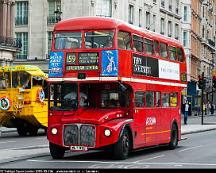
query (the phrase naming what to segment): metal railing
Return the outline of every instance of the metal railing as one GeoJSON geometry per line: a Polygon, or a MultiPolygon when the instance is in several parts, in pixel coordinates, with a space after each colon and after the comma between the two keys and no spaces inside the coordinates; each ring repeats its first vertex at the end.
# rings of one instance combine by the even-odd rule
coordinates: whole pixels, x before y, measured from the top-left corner
{"type": "Polygon", "coordinates": [[[0,48],[2,46],[6,47],[19,48],[19,50],[22,46],[21,40],[13,38],[0,36],[0,48]]]}
{"type": "Polygon", "coordinates": [[[57,23],[57,20],[55,15],[51,15],[47,17],[47,24],[53,24],[57,23]]]}

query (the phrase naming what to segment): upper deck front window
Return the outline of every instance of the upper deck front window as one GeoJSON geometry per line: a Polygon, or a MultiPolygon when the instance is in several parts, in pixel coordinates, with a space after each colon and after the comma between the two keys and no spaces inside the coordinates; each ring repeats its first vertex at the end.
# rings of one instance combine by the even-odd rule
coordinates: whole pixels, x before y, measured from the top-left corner
{"type": "Polygon", "coordinates": [[[112,31],[93,31],[89,32],[86,32],[85,35],[85,47],[88,48],[112,48],[113,46],[113,42],[114,32],[112,31]]]}
{"type": "Polygon", "coordinates": [[[56,33],[55,38],[55,49],[59,50],[64,49],[74,49],[81,48],[82,38],[82,36],[81,32],[62,32],[60,33],[56,33]]]}

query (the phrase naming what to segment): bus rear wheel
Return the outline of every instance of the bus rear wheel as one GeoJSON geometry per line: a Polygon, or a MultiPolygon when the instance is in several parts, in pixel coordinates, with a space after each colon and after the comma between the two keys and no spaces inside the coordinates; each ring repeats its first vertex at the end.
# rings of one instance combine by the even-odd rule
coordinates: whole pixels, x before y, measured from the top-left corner
{"type": "Polygon", "coordinates": [[[49,145],[50,153],[53,159],[62,159],[64,156],[65,152],[65,148],[62,147],[57,145],[50,142],[49,145]]]}
{"type": "Polygon", "coordinates": [[[17,131],[20,137],[21,136],[27,136],[28,131],[27,128],[23,127],[19,126],[21,127],[17,127],[17,131]]]}
{"type": "Polygon", "coordinates": [[[28,130],[30,135],[32,136],[36,136],[38,132],[38,128],[36,127],[30,127],[28,130]]]}
{"type": "Polygon", "coordinates": [[[168,146],[169,149],[175,149],[177,147],[178,143],[178,129],[176,125],[174,124],[172,125],[171,134],[171,138],[170,142],[168,146]]]}
{"type": "Polygon", "coordinates": [[[130,141],[130,137],[128,131],[129,130],[124,129],[124,130],[120,138],[116,144],[114,146],[114,155],[115,159],[123,160],[127,158],[129,154],[131,142],[130,141]]]}

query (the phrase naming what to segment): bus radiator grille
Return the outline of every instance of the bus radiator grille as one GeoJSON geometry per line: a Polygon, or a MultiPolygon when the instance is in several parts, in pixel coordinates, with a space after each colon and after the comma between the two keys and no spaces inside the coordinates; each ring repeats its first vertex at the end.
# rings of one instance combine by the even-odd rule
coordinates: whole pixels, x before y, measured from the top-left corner
{"type": "Polygon", "coordinates": [[[87,125],[83,125],[81,126],[80,135],[81,133],[80,138],[81,138],[80,142],[81,142],[80,144],[84,146],[88,146],[93,147],[95,144],[96,137],[95,136],[95,128],[96,127],[87,125]]]}
{"type": "Polygon", "coordinates": [[[78,126],[76,125],[67,125],[64,129],[64,145],[66,146],[73,145],[77,145],[78,143],[78,126]]]}
{"type": "Polygon", "coordinates": [[[87,125],[65,125],[64,128],[63,139],[64,137],[64,144],[65,146],[78,145],[90,147],[94,147],[95,145],[96,137],[96,133],[95,126],[87,125]]]}

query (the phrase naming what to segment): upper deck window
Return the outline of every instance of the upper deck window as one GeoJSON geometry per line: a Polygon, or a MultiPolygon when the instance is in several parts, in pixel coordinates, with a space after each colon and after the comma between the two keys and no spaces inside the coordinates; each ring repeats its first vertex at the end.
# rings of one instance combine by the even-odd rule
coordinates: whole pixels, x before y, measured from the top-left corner
{"type": "Polygon", "coordinates": [[[81,32],[60,32],[62,33],[57,33],[55,36],[55,49],[59,50],[62,49],[72,49],[81,48],[82,36],[81,32]]]}
{"type": "Polygon", "coordinates": [[[135,35],[133,36],[133,40],[134,48],[133,46],[134,50],[134,51],[143,52],[143,38],[135,35]]]}
{"type": "Polygon", "coordinates": [[[183,50],[181,48],[177,48],[178,59],[180,62],[184,62],[184,57],[183,50]]]}
{"type": "Polygon", "coordinates": [[[150,55],[154,54],[153,43],[153,41],[148,39],[144,39],[144,43],[145,51],[146,54],[150,54],[150,55]]]}
{"type": "Polygon", "coordinates": [[[161,57],[166,58],[168,57],[167,46],[168,45],[164,43],[160,43],[160,53],[161,57]]]}
{"type": "Polygon", "coordinates": [[[112,31],[93,31],[89,32],[86,32],[85,35],[85,47],[88,48],[109,48],[113,47],[113,42],[114,32],[112,31]]]}
{"type": "Polygon", "coordinates": [[[160,53],[159,42],[155,40],[154,43],[155,55],[158,56],[159,56],[160,53]]]}
{"type": "Polygon", "coordinates": [[[177,60],[176,48],[174,47],[169,47],[169,51],[170,59],[173,60],[177,60]]]}
{"type": "Polygon", "coordinates": [[[122,31],[119,31],[118,34],[118,48],[127,50],[131,50],[131,44],[130,46],[131,40],[130,33],[122,31]]]}

